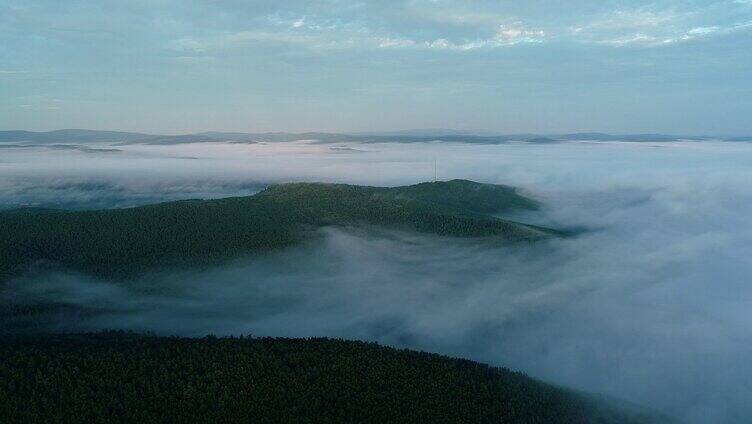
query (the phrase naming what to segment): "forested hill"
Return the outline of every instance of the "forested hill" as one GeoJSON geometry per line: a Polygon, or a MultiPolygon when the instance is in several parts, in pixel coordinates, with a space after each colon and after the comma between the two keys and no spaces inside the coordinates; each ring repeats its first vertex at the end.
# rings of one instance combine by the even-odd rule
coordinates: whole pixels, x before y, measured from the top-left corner
{"type": "Polygon", "coordinates": [[[21,209],[0,213],[0,281],[24,272],[35,263],[53,264],[70,269],[102,276],[127,277],[155,266],[211,263],[240,255],[294,245],[312,234],[309,230],[330,225],[375,225],[401,228],[444,236],[479,237],[493,236],[508,241],[530,241],[549,236],[552,231],[500,219],[489,214],[514,209],[532,209],[537,207],[536,202],[518,194],[514,188],[461,180],[389,188],[317,183],[298,183],[274,185],[253,196],[212,200],[177,201],[133,208],[90,211],[66,211],[35,209],[21,209]]]}
{"type": "Polygon", "coordinates": [[[0,414],[5,422],[43,423],[56,422],[170,422],[276,423],[280,422],[425,423],[597,423],[602,424],[667,422],[664,418],[598,400],[534,380],[522,374],[473,362],[426,353],[388,348],[371,343],[327,339],[231,338],[167,338],[118,333],[55,335],[37,337],[5,337],[0,340],[0,414]]]}

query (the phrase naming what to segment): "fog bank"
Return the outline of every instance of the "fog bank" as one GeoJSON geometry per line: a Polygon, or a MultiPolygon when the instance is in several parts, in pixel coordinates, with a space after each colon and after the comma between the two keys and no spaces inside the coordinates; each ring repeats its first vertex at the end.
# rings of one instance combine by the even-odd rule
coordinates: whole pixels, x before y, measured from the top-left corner
{"type": "Polygon", "coordinates": [[[513,218],[547,225],[588,227],[590,231],[577,237],[512,248],[464,240],[404,234],[375,229],[324,229],[322,241],[281,252],[240,260],[208,270],[160,270],[128,282],[102,281],[61,271],[31,275],[12,282],[2,293],[2,302],[18,304],[56,303],[56,313],[29,321],[9,320],[7,326],[29,325],[63,331],[120,328],[186,335],[235,334],[347,337],[456,355],[517,369],[555,383],[616,396],[656,408],[691,422],[741,422],[752,416],[752,364],[751,276],[752,200],[752,143],[587,143],[540,145],[517,143],[488,146],[431,143],[358,145],[301,143],[245,145],[123,146],[119,155],[74,151],[56,152],[4,149],[0,161],[0,198],[4,205],[37,203],[81,208],[135,205],[169,199],[249,194],[274,181],[312,180],[395,186],[433,179],[435,163],[439,179],[462,178],[513,185],[546,204],[543,210],[513,218]]]}

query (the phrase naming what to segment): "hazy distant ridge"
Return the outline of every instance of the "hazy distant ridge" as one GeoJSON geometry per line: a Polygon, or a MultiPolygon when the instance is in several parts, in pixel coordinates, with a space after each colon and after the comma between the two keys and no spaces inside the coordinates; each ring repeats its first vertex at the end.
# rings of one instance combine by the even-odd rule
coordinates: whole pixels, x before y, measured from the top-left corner
{"type": "Polygon", "coordinates": [[[125,144],[152,144],[165,145],[204,142],[234,142],[238,143],[279,142],[310,140],[321,142],[358,142],[362,143],[393,142],[404,143],[437,141],[488,144],[498,144],[513,141],[523,141],[536,143],[579,140],[588,141],[641,141],[660,142],[686,140],[700,141],[705,140],[752,141],[752,136],[726,137],[695,136],[658,134],[626,134],[616,135],[604,133],[527,134],[494,134],[484,130],[478,132],[443,129],[412,130],[389,132],[359,133],[337,133],[315,132],[296,133],[280,132],[254,133],[224,132],[207,132],[178,135],[163,135],[128,132],[75,129],[64,129],[45,132],[38,132],[18,130],[0,131],[0,142],[43,144],[56,143],[102,143],[125,144]]]}

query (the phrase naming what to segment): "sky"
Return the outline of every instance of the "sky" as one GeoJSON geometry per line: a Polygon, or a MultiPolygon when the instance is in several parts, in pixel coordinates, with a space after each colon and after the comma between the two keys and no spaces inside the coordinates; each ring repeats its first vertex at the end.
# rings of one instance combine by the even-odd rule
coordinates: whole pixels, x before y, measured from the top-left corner
{"type": "Polygon", "coordinates": [[[752,135],[752,0],[694,1],[451,1],[445,0],[369,1],[111,0],[0,0],[0,129],[49,130],[63,128],[86,128],[168,133],[208,131],[363,131],[433,128],[544,133],[592,131],[619,133],[654,132],[701,135],[752,135]]]}

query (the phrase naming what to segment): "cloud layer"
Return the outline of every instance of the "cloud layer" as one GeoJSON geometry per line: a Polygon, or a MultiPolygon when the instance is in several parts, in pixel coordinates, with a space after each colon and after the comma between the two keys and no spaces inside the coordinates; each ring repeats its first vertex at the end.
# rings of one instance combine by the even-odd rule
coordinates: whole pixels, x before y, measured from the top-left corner
{"type": "MultiPolygon", "coordinates": [[[[350,337],[462,356],[519,369],[552,382],[619,397],[657,408],[693,423],[742,421],[752,413],[748,404],[752,368],[749,364],[752,290],[749,286],[752,198],[751,144],[703,142],[639,143],[606,143],[516,144],[484,146],[443,143],[340,145],[359,149],[335,151],[319,144],[124,146],[123,158],[72,151],[29,155],[27,149],[5,150],[0,167],[0,177],[23,178],[33,174],[36,188],[24,191],[45,200],[77,198],[85,204],[87,192],[114,192],[120,204],[145,200],[141,194],[153,190],[153,197],[192,197],[224,186],[222,193],[246,193],[260,181],[319,180],[381,185],[407,184],[432,178],[435,160],[440,179],[465,178],[516,185],[546,204],[542,211],[512,218],[546,225],[588,227],[591,231],[576,238],[513,248],[461,240],[410,235],[375,229],[326,229],[314,244],[202,271],[160,270],[132,282],[101,281],[64,272],[42,273],[13,282],[1,302],[54,303],[59,314],[32,320],[31,325],[66,330],[121,328],[193,335],[204,333],[350,337]],[[186,189],[178,191],[160,190],[166,180],[186,189]],[[58,176],[71,184],[61,191],[61,180],[46,180],[45,174],[58,176]],[[70,155],[66,161],[50,162],[59,154],[70,155]]],[[[6,326],[24,325],[23,321],[5,320],[6,326]]]]}

